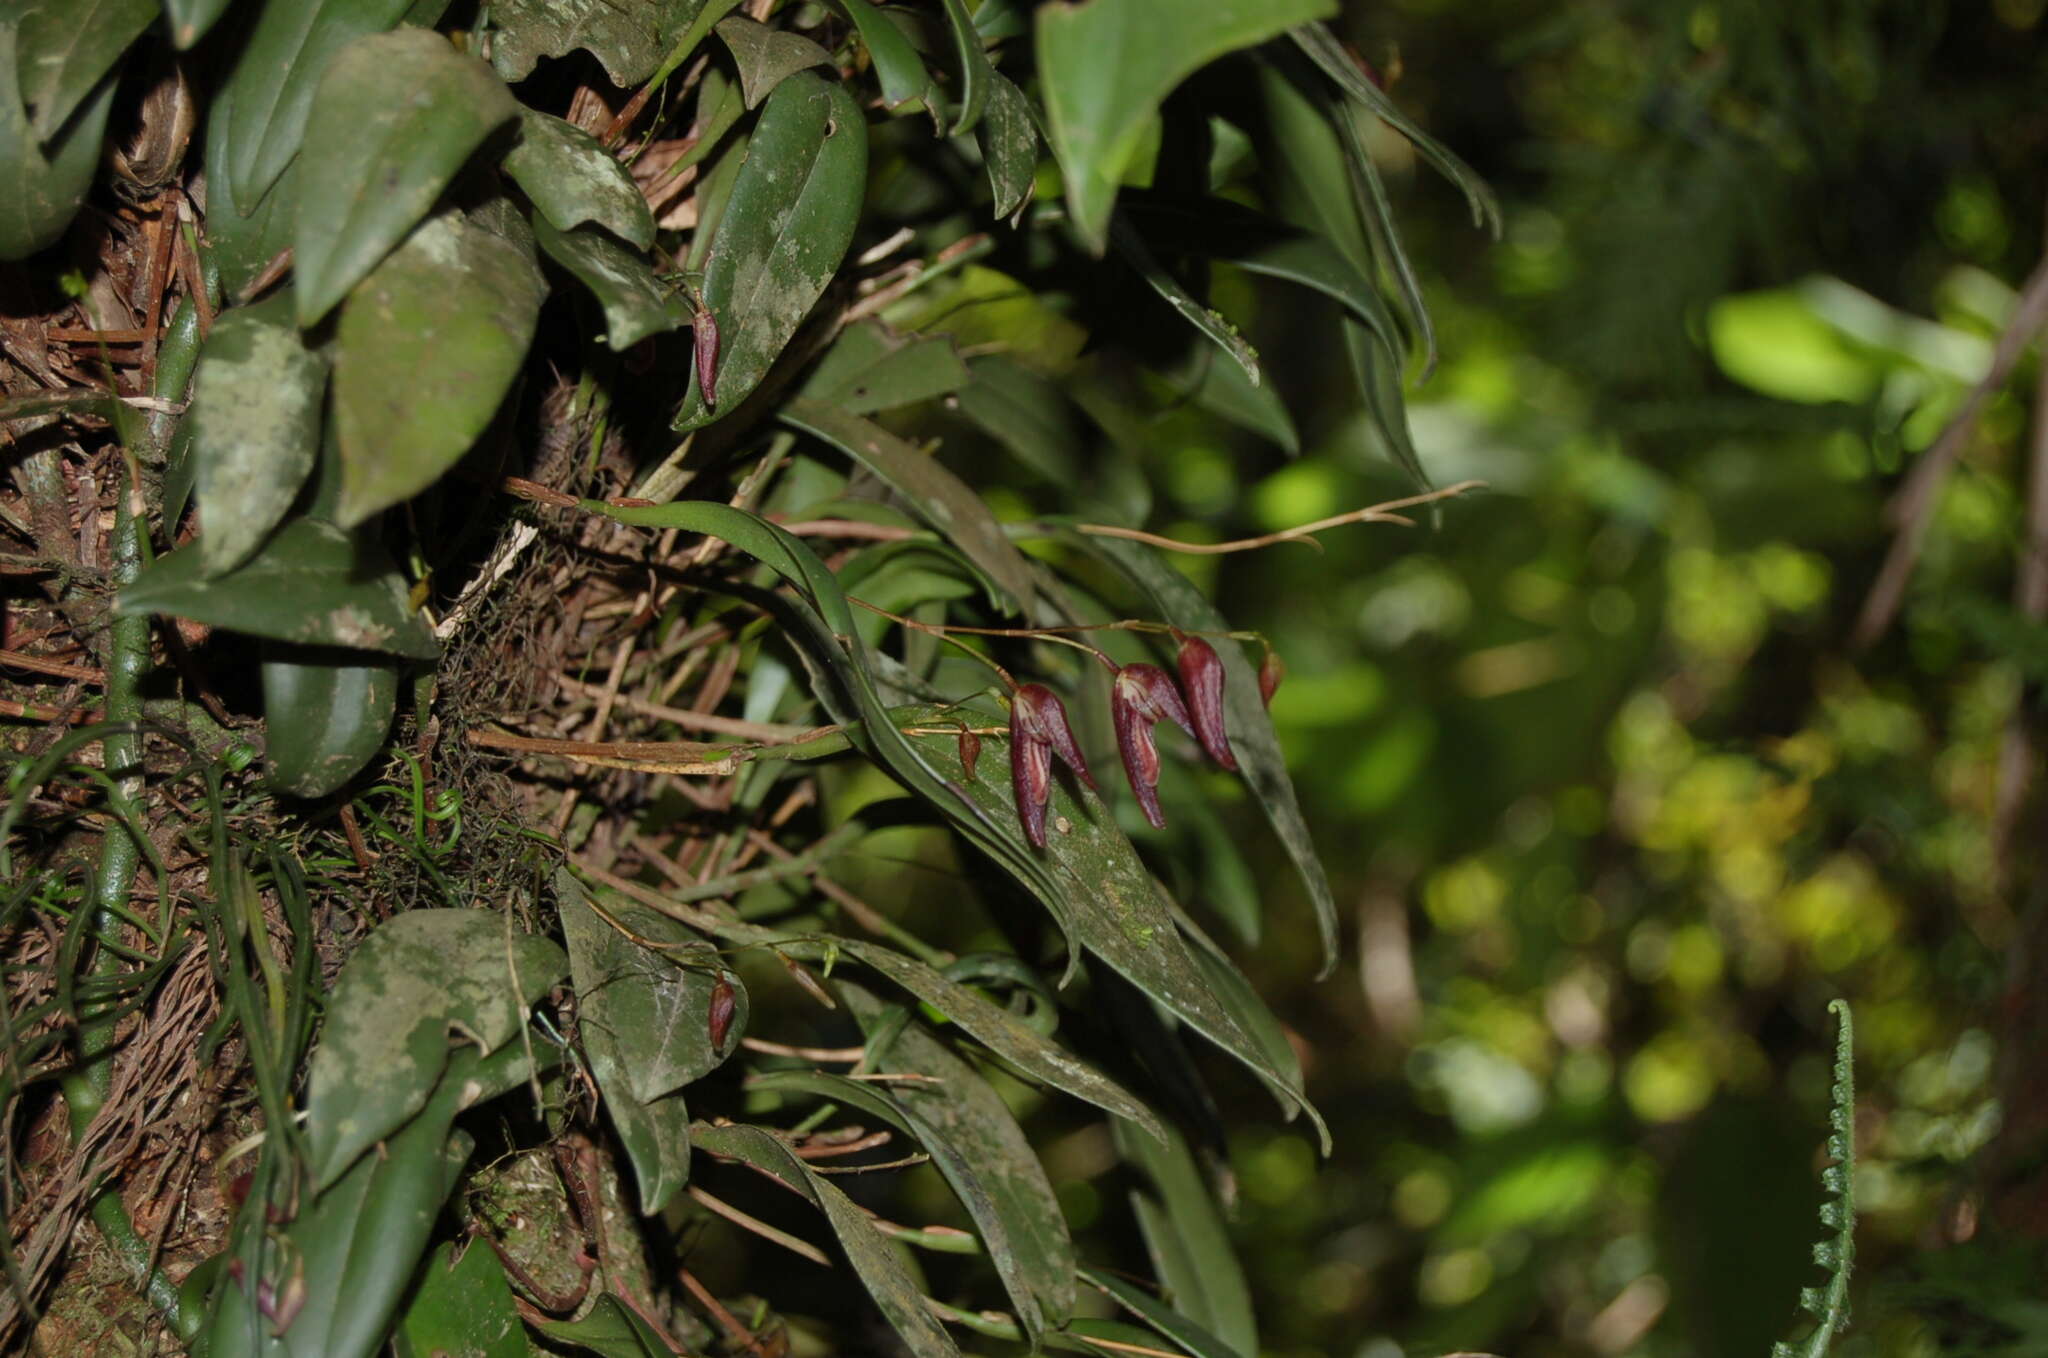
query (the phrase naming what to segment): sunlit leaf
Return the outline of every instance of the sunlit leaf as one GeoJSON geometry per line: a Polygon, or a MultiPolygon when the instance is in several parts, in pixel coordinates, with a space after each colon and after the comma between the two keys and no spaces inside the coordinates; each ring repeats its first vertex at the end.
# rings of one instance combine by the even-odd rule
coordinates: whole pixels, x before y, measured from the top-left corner
{"type": "Polygon", "coordinates": [[[654,243],[655,224],[648,204],[626,167],[587,132],[559,118],[524,108],[520,110],[520,139],[503,160],[503,167],[546,219],[560,232],[569,232],[586,222],[601,226],[632,246],[645,250],[654,243]]]}
{"type": "Polygon", "coordinates": [[[800,71],[777,86],[764,105],[711,246],[701,295],[718,323],[723,349],[716,384],[716,410],[707,409],[693,383],[675,420],[679,430],[697,427],[728,411],[754,389],[830,281],[849,245],[865,188],[867,157],[866,127],[859,108],[843,86],[800,71]]]}
{"type": "Polygon", "coordinates": [[[513,240],[450,212],[430,219],[366,278],[343,307],[334,342],[333,408],[344,477],[339,520],[353,524],[428,487],[457,461],[486,426],[520,370],[546,290],[529,240],[513,240]]]}
{"type": "Polygon", "coordinates": [[[660,281],[644,258],[591,227],[559,231],[545,218],[537,216],[532,222],[536,240],[542,251],[581,281],[598,301],[605,315],[607,347],[621,352],[645,339],[688,323],[689,306],[673,289],[660,281]]]}
{"type": "Polygon", "coordinates": [[[1098,253],[1106,246],[1116,190],[1159,104],[1188,75],[1224,54],[1255,45],[1295,25],[1334,14],[1333,0],[1212,0],[1194,7],[1172,0],[1088,0],[1084,3],[1044,5],[1036,11],[1037,48],[1050,141],[1064,172],[1070,213],[1084,240],[1098,253]]]}
{"type": "Polygon", "coordinates": [[[307,347],[293,319],[293,303],[286,292],[255,305],[231,309],[219,317],[206,339],[198,367],[190,415],[196,496],[203,533],[198,545],[208,573],[217,574],[243,564],[283,519],[315,465],[321,434],[321,412],[329,370],[325,358],[307,347]]]}
{"type": "Polygon", "coordinates": [[[30,110],[36,139],[46,142],[53,138],[158,13],[158,0],[28,0],[16,10],[17,72],[22,100],[30,110]]]}
{"type": "Polygon", "coordinates": [[[692,1128],[693,1139],[706,1151],[743,1162],[784,1182],[823,1210],[854,1269],[884,1315],[915,1358],[954,1358],[959,1350],[929,1310],[915,1281],[899,1262],[891,1243],[877,1231],[867,1216],[840,1189],[816,1173],[781,1140],[762,1129],[745,1125],[715,1126],[699,1123],[692,1128]]]}
{"type": "Polygon", "coordinates": [[[192,544],[156,559],[117,599],[121,613],[164,613],[281,641],[373,651],[432,660],[439,652],[431,630],[410,605],[408,586],[381,548],[319,520],[300,518],[287,523],[248,563],[224,575],[208,576],[199,545],[192,544]]]}
{"type": "Polygon", "coordinates": [[[488,134],[517,115],[518,103],[484,63],[456,51],[442,36],[423,30],[404,28],[357,39],[334,56],[320,81],[306,129],[294,241],[295,290],[301,325],[316,323],[427,215],[444,189],[488,134]]]}
{"type": "Polygon", "coordinates": [[[800,70],[819,65],[833,66],[831,54],[808,38],[784,30],[773,28],[740,15],[720,21],[715,30],[732,54],[740,75],[745,107],[756,108],[782,80],[800,70]]]}
{"type": "Polygon", "coordinates": [[[509,916],[493,910],[416,909],[394,916],[371,932],[350,955],[331,993],[321,1042],[312,1058],[307,1097],[310,1168],[316,1187],[331,1183],[362,1153],[426,1106],[457,1043],[493,1052],[518,1034],[527,1007],[568,972],[568,959],[552,941],[519,932],[509,916]]]}
{"type": "Polygon", "coordinates": [[[399,1358],[431,1358],[435,1354],[461,1355],[465,1358],[525,1358],[531,1351],[502,1265],[488,1243],[476,1238],[468,1243],[458,1261],[455,1245],[445,1244],[433,1251],[423,1266],[420,1284],[401,1320],[395,1338],[399,1358]]]}
{"type": "Polygon", "coordinates": [[[83,201],[97,166],[116,81],[108,77],[89,95],[60,135],[46,149],[39,149],[17,85],[17,24],[0,18],[0,260],[20,260],[57,241],[83,201]]]}

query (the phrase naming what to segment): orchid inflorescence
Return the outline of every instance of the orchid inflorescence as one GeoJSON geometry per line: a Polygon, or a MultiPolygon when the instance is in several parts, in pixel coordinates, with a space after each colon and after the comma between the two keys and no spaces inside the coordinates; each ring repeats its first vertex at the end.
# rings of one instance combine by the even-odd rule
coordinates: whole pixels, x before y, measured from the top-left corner
{"type": "MultiPolygon", "coordinates": [[[[1148,822],[1159,829],[1165,822],[1156,797],[1160,765],[1152,728],[1163,718],[1181,727],[1224,769],[1234,771],[1239,767],[1229,744],[1224,717],[1224,665],[1212,646],[1200,637],[1182,635],[1177,661],[1180,685],[1160,666],[1141,662],[1118,666],[1104,658],[1113,670],[1111,708],[1122,764],[1148,822]]],[[[1069,726],[1064,706],[1055,692],[1040,683],[1016,685],[1011,697],[1011,773],[1016,806],[1027,839],[1035,848],[1043,848],[1054,756],[1091,790],[1098,788],[1069,726]]],[[[1271,650],[1260,672],[1261,695],[1268,703],[1281,674],[1271,650]]]]}

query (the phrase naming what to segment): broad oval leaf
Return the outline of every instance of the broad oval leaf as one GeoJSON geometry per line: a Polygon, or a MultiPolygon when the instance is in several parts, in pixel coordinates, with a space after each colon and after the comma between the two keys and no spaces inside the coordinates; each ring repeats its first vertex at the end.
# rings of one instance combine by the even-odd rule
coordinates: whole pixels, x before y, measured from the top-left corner
{"type": "Polygon", "coordinates": [[[364,280],[342,309],[334,344],[333,408],[343,470],[340,521],[350,525],[424,490],[458,460],[489,422],[516,377],[532,336],[545,288],[530,242],[513,240],[451,212],[428,220],[364,280]]]}
{"type": "Polygon", "coordinates": [[[492,910],[417,909],[396,915],[372,931],[348,958],[330,996],[322,1039],[312,1058],[307,1092],[309,1169],[317,1189],[332,1183],[366,1150],[425,1108],[450,1060],[451,1045],[462,1042],[492,1053],[519,1034],[528,1006],[568,973],[568,960],[558,946],[543,938],[519,933],[508,916],[492,910]]]}
{"type": "Polygon", "coordinates": [[[674,290],[660,281],[643,258],[591,227],[560,232],[544,217],[536,216],[532,223],[536,239],[542,251],[582,282],[599,302],[605,317],[607,346],[620,352],[655,334],[666,332],[688,322],[688,308],[674,290]]]}
{"type": "Polygon", "coordinates": [[[761,1128],[743,1125],[715,1126],[699,1123],[692,1127],[693,1140],[706,1151],[739,1161],[780,1180],[808,1199],[825,1214],[856,1273],[914,1358],[957,1358],[958,1349],[927,1306],[917,1283],[898,1259],[894,1246],[873,1226],[866,1213],[833,1184],[816,1173],[781,1140],[761,1128]]]}
{"type": "Polygon", "coordinates": [[[355,39],[392,28],[406,12],[411,0],[301,0],[287,4],[264,4],[258,7],[252,32],[215,102],[230,101],[236,109],[235,125],[216,150],[210,136],[207,160],[210,193],[217,192],[224,177],[231,186],[232,199],[246,211],[262,199],[298,154],[320,79],[337,53],[355,39]]]}
{"type": "MultiPolygon", "coordinates": [[[[530,74],[540,57],[562,57],[582,48],[596,57],[616,85],[627,89],[650,79],[697,13],[704,0],[496,0],[492,7],[492,62],[505,80],[519,80],[530,74]]],[[[711,0],[730,10],[730,0],[711,0]]]]}
{"type": "Polygon", "coordinates": [[[248,563],[222,576],[207,575],[199,546],[192,544],[158,558],[118,595],[116,609],[120,614],[164,613],[279,641],[373,651],[430,660],[439,654],[431,629],[409,604],[409,586],[380,547],[322,521],[300,518],[287,523],[248,563]]]}
{"type": "Polygon", "coordinates": [[[295,797],[324,797],[348,783],[382,748],[396,710],[398,673],[395,663],[363,652],[309,651],[267,649],[260,670],[265,715],[266,778],[272,786],[295,797]]]}
{"type": "Polygon", "coordinates": [[[200,359],[190,415],[196,496],[203,533],[198,543],[207,573],[218,574],[243,564],[281,522],[315,465],[321,434],[321,411],[329,369],[323,356],[306,346],[294,321],[289,292],[254,305],[234,308],[220,316],[207,338],[200,359]]]}
{"type": "Polygon", "coordinates": [[[586,223],[594,223],[643,251],[653,244],[656,227],[648,204],[626,167],[587,132],[562,119],[524,108],[520,112],[520,139],[503,160],[503,166],[542,215],[562,233],[586,223]]]}
{"type": "Polygon", "coordinates": [[[680,432],[707,424],[751,393],[824,290],[851,241],[866,186],[867,133],[859,107],[843,87],[801,71],[779,84],[765,103],[711,245],[702,295],[719,328],[723,350],[715,387],[715,409],[708,409],[692,383],[674,425],[680,432]]]}
{"type": "MultiPolygon", "coordinates": [[[[517,115],[519,105],[491,69],[430,31],[408,28],[359,38],[336,54],[319,82],[306,128],[294,242],[295,291],[301,325],[317,322],[424,218],[462,165],[492,131],[517,115]]],[[[238,118],[249,116],[247,106],[238,104],[238,118]]]]}
{"type": "Polygon", "coordinates": [[[16,11],[18,76],[23,100],[30,110],[35,134],[40,141],[51,140],[158,13],[158,0],[30,0],[16,11]]]}
{"type": "Polygon", "coordinates": [[[84,199],[96,169],[117,82],[109,75],[86,99],[44,154],[27,116],[17,79],[17,24],[0,19],[0,260],[20,260],[48,246],[61,236],[84,199]]]}
{"type": "Polygon", "coordinates": [[[735,15],[718,23],[715,31],[729,49],[738,68],[746,108],[756,108],[779,83],[791,74],[815,66],[833,66],[831,54],[808,38],[735,15]]]}
{"type": "Polygon", "coordinates": [[[421,1281],[393,1336],[400,1358],[428,1358],[435,1354],[461,1355],[465,1358],[526,1358],[531,1352],[504,1268],[491,1246],[483,1240],[470,1240],[458,1261],[455,1244],[443,1244],[433,1251],[421,1268],[421,1281]]]}
{"type": "Polygon", "coordinates": [[[610,1293],[598,1297],[590,1311],[578,1320],[565,1321],[542,1318],[530,1322],[541,1334],[556,1344],[597,1354],[601,1358],[673,1358],[672,1349],[643,1320],[610,1293]]]}
{"type": "Polygon", "coordinates": [[[1174,87],[1196,70],[1224,54],[1260,43],[1294,26],[1334,14],[1335,0],[1210,0],[1195,6],[1176,0],[1087,0],[1041,6],[1035,15],[1038,57],[1050,140],[1064,173],[1071,217],[1086,242],[1099,254],[1106,244],[1111,210],[1123,172],[1140,144],[1146,122],[1174,87]]]}

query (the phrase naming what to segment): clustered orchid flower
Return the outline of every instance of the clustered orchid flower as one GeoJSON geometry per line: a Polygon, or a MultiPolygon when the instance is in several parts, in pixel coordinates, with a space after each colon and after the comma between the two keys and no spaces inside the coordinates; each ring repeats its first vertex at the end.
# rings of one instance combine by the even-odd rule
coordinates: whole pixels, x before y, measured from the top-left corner
{"type": "MultiPolygon", "coordinates": [[[[1157,799],[1160,764],[1152,729],[1161,719],[1170,720],[1194,738],[1220,767],[1235,772],[1238,767],[1224,724],[1224,665],[1212,646],[1202,638],[1182,635],[1176,662],[1181,687],[1161,666],[1140,662],[1114,668],[1111,708],[1121,758],[1130,784],[1149,823],[1158,829],[1166,824],[1157,799]]],[[[1096,789],[1057,695],[1041,684],[1021,684],[1012,695],[1010,732],[1012,781],[1018,813],[1028,841],[1038,849],[1046,845],[1045,823],[1051,790],[1051,765],[1055,753],[1088,788],[1096,789]]],[[[1260,672],[1261,697],[1268,701],[1279,680],[1278,660],[1269,650],[1260,672]]],[[[963,736],[963,764],[970,758],[963,736]]]]}

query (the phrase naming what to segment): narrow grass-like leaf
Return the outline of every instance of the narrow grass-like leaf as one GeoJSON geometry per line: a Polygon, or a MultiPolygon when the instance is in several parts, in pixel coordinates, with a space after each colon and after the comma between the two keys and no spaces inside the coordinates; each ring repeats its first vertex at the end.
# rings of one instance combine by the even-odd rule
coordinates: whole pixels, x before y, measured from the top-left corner
{"type": "Polygon", "coordinates": [[[558,117],[520,108],[520,138],[501,164],[539,211],[560,232],[569,232],[587,222],[600,226],[641,251],[653,245],[656,227],[648,204],[626,167],[590,134],[558,117]]]}
{"type": "Polygon", "coordinates": [[[1249,1286],[1228,1235],[1223,1216],[1186,1141],[1175,1131],[1164,1144],[1134,1134],[1125,1123],[1112,1123],[1113,1138],[1120,1154],[1150,1182],[1132,1193],[1132,1204],[1168,1305],[1241,1356],[1259,1353],[1249,1286]]]}
{"type": "Polygon", "coordinates": [[[787,344],[840,265],[852,237],[866,185],[867,135],[860,109],[843,86],[800,71],[779,83],[764,105],[710,247],[702,295],[718,325],[723,344],[712,409],[692,384],[674,423],[678,431],[699,427],[729,410],[752,391],[787,344]]]}
{"type": "Polygon", "coordinates": [[[24,103],[31,111],[34,133],[40,141],[50,141],[158,14],[158,0],[29,0],[16,11],[18,78],[24,103]]]}
{"type": "Polygon", "coordinates": [[[742,1125],[714,1126],[700,1123],[691,1128],[694,1141],[706,1151],[741,1161],[786,1183],[824,1212],[849,1260],[883,1314],[916,1358],[956,1358],[958,1349],[930,1311],[917,1284],[895,1256],[893,1245],[878,1232],[865,1213],[838,1188],[817,1174],[782,1141],[761,1128],[742,1125]]]}
{"type": "MultiPolygon", "coordinates": [[[[424,218],[459,169],[490,133],[516,116],[519,105],[491,69],[430,31],[405,28],[356,39],[333,57],[319,83],[305,135],[294,243],[295,292],[301,325],[316,323],[424,218]]],[[[249,112],[238,104],[238,119],[249,112]]]]}
{"type": "Polygon", "coordinates": [[[831,54],[808,38],[736,15],[719,22],[715,30],[730,51],[739,71],[745,106],[750,109],[758,106],[782,80],[798,71],[820,65],[829,67],[833,65],[831,54]]]}
{"type": "Polygon", "coordinates": [[[306,346],[294,321],[289,292],[222,314],[207,338],[199,363],[191,415],[195,489],[203,535],[199,541],[202,560],[210,575],[230,570],[246,562],[284,517],[315,465],[321,434],[321,411],[329,369],[325,358],[306,346]]]}

